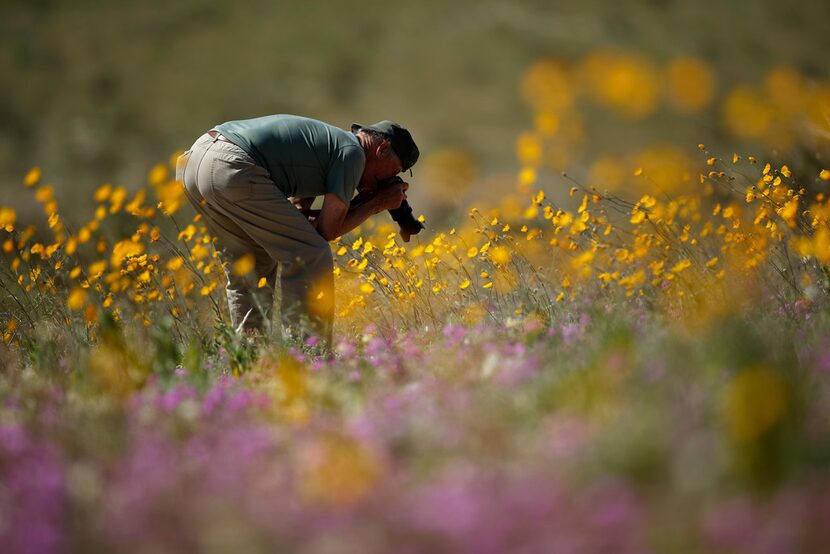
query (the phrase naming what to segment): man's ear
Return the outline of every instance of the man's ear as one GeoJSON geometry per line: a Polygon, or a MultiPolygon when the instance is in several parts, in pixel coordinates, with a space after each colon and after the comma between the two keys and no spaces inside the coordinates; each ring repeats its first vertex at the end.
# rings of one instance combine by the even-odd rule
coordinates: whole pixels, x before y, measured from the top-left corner
{"type": "Polygon", "coordinates": [[[384,159],[388,157],[390,153],[391,147],[391,142],[388,140],[382,140],[378,145],[376,149],[376,154],[378,159],[384,159]]]}

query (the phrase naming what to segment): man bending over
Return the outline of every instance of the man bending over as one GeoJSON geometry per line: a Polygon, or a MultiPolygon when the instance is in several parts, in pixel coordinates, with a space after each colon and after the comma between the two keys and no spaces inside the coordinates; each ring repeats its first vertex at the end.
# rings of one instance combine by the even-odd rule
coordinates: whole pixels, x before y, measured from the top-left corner
{"type": "Polygon", "coordinates": [[[186,196],[205,222],[226,265],[228,303],[233,326],[240,332],[261,332],[270,316],[277,269],[281,265],[281,319],[291,333],[302,338],[312,333],[331,345],[334,308],[333,258],[328,242],[349,232],[373,215],[402,205],[409,185],[403,181],[379,188],[378,184],[412,167],[420,153],[408,130],[387,119],[370,126],[353,125],[350,132],[316,120],[292,115],[273,115],[253,119],[225,122],[200,137],[177,161],[177,179],[184,183],[186,196]],[[256,264],[252,275],[238,276],[231,269],[234,261],[250,253],[256,264]],[[309,210],[316,196],[324,196],[320,211],[309,210]],[[351,202],[355,192],[359,192],[362,202],[351,202]],[[257,286],[263,277],[266,286],[257,286]]]}

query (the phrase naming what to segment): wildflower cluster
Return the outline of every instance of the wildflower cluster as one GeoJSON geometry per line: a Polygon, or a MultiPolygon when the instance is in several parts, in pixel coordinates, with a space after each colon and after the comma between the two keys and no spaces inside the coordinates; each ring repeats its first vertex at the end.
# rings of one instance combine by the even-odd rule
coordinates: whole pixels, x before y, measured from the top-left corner
{"type": "MultiPolygon", "coordinates": [[[[736,294],[750,302],[761,285],[783,305],[799,300],[823,302],[826,298],[825,267],[828,259],[827,194],[821,191],[825,178],[817,174],[803,186],[785,164],[777,168],[734,154],[728,162],[711,157],[701,161],[698,193],[670,196],[657,191],[631,201],[572,182],[567,199],[577,200],[575,210],[551,200],[542,188],[530,196],[524,207],[511,197],[487,212],[472,208],[467,225],[434,235],[431,241],[407,248],[387,224],[367,228],[355,239],[339,242],[335,253],[346,262],[336,272],[340,288],[349,302],[338,312],[342,318],[373,305],[367,321],[380,320],[391,328],[406,328],[407,320],[397,322],[396,315],[408,313],[411,322],[439,325],[448,319],[471,324],[486,318],[494,322],[510,316],[533,316],[549,322],[557,316],[556,303],[598,290],[611,296],[646,299],[650,304],[685,317],[719,306],[737,308],[737,303],[724,301],[736,294]]],[[[637,177],[648,181],[649,173],[638,168],[637,177]]]]}
{"type": "Polygon", "coordinates": [[[103,312],[115,321],[133,320],[148,328],[161,316],[173,318],[175,331],[182,337],[190,333],[205,337],[203,327],[211,321],[205,319],[203,297],[211,300],[219,317],[218,304],[210,296],[220,283],[223,270],[206,229],[197,216],[181,230],[175,217],[184,200],[181,184],[172,179],[167,165],[158,165],[149,174],[148,185],[129,195],[125,187],[105,184],[94,191],[91,218],[83,224],[68,220],[60,211],[53,186],[42,182],[41,169],[33,168],[24,179],[24,186],[33,190],[35,199],[42,204],[49,231],[29,225],[19,229],[15,208],[3,207],[0,216],[4,233],[3,250],[6,262],[0,284],[6,291],[5,343],[15,341],[21,330],[30,331],[42,320],[57,322],[72,330],[80,340],[95,341],[98,337],[96,330],[103,312]]]}

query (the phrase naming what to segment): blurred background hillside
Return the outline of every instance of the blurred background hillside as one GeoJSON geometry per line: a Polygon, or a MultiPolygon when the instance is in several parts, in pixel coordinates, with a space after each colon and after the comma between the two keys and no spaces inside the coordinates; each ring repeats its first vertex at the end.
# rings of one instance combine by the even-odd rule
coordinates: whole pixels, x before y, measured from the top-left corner
{"type": "MultiPolygon", "coordinates": [[[[674,60],[686,57],[703,64],[704,85],[691,67],[699,100],[692,96],[681,111],[647,90],[641,106],[589,112],[572,126],[581,154],[558,156],[554,168],[590,176],[588,160],[600,153],[621,156],[658,140],[692,148],[701,140],[716,148],[734,148],[757,136],[731,132],[722,115],[729,91],[744,84],[761,87],[773,70],[795,91],[830,78],[830,3],[817,0],[698,2],[664,0],[552,2],[530,1],[383,2],[285,1],[212,2],[188,0],[97,1],[5,0],[0,6],[1,55],[0,122],[5,147],[0,152],[0,204],[14,198],[29,167],[40,166],[62,202],[71,206],[104,181],[135,188],[145,183],[149,168],[187,146],[201,133],[222,121],[283,112],[307,115],[347,128],[350,123],[392,118],[410,127],[424,154],[412,180],[414,192],[457,188],[496,189],[518,172],[516,138],[529,127],[568,125],[568,120],[534,121],[533,91],[528,89],[529,72],[543,59],[562,69],[567,80],[577,69],[607,61],[607,52],[625,52],[632,72],[621,76],[635,81],[652,77],[658,84],[674,60]]],[[[793,142],[767,143],[768,148],[793,147],[793,142]]],[[[563,111],[576,111],[575,103],[565,102],[563,111]]]]}

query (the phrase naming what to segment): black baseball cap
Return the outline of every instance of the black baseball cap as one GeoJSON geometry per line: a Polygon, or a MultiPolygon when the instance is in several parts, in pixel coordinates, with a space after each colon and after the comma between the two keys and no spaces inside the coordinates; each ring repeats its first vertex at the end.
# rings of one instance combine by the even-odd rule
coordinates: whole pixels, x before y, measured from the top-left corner
{"type": "Polygon", "coordinates": [[[369,126],[365,126],[354,123],[351,127],[352,132],[356,132],[364,130],[377,132],[389,137],[392,149],[401,160],[403,172],[409,169],[417,162],[419,155],[419,150],[408,130],[397,123],[389,120],[384,120],[369,126]]]}

